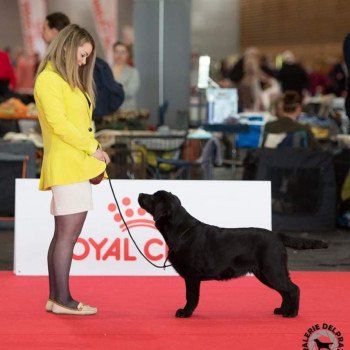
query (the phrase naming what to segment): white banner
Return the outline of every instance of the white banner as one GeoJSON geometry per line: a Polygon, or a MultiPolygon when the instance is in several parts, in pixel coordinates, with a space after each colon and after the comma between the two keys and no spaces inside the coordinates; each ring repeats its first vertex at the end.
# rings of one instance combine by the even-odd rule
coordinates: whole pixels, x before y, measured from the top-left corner
{"type": "Polygon", "coordinates": [[[18,3],[20,16],[24,45],[28,55],[33,55],[37,52],[42,58],[46,50],[46,46],[42,37],[43,24],[47,15],[47,0],[18,0],[18,3]]]}
{"type": "MultiPolygon", "coordinates": [[[[189,213],[203,222],[223,227],[258,227],[271,229],[271,195],[270,182],[256,181],[179,181],[129,180],[113,180],[112,184],[118,200],[122,213],[133,236],[143,253],[155,264],[163,265],[167,252],[167,248],[161,235],[154,226],[153,218],[139,206],[137,199],[140,192],[151,193],[161,189],[170,191],[178,196],[189,213]]],[[[108,181],[103,181],[99,186],[93,186],[94,210],[89,212],[81,235],[75,247],[71,274],[76,275],[157,275],[164,276],[177,274],[172,268],[158,269],[149,264],[139,253],[133,244],[122,221],[111,192],[108,181]]],[[[15,274],[20,275],[47,275],[47,252],[54,230],[54,218],[49,214],[51,191],[42,192],[38,190],[38,179],[16,179],[15,261],[15,274]]]]}
{"type": "Polygon", "coordinates": [[[117,1],[105,0],[91,0],[92,11],[96,29],[105,54],[105,59],[111,66],[113,62],[113,50],[112,45],[116,42],[117,34],[117,1]]]}

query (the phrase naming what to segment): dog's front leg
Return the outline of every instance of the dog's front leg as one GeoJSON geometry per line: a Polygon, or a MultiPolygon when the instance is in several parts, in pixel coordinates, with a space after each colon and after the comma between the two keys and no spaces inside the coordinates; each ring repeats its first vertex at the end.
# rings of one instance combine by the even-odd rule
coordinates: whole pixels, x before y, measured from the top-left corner
{"type": "Polygon", "coordinates": [[[198,305],[200,289],[200,280],[195,279],[193,277],[189,278],[185,278],[186,288],[186,302],[187,300],[185,307],[182,309],[178,309],[176,312],[176,317],[187,318],[185,317],[190,317],[197,306],[198,305]]]}

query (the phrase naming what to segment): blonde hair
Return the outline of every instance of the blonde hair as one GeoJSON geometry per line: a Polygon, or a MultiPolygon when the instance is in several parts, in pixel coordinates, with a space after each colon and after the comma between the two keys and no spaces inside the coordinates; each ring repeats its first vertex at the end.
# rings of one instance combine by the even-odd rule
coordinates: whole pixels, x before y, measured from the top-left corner
{"type": "Polygon", "coordinates": [[[38,69],[37,76],[44,70],[48,62],[51,62],[56,72],[69,84],[72,89],[78,87],[81,91],[85,92],[90,96],[93,107],[95,102],[93,75],[93,70],[96,58],[95,45],[95,41],[88,31],[75,24],[72,24],[65,27],[52,42],[49,46],[48,51],[41,63],[38,69]],[[77,48],[86,43],[90,43],[93,48],[91,54],[87,57],[85,65],[79,67],[77,61],[77,48]]]}

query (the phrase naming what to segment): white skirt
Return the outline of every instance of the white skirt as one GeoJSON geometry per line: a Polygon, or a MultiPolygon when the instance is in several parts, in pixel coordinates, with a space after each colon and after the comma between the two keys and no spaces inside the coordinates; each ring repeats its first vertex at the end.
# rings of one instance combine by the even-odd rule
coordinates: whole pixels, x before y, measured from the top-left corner
{"type": "Polygon", "coordinates": [[[73,214],[88,211],[93,209],[92,198],[92,192],[91,185],[89,181],[65,185],[51,186],[52,194],[51,206],[50,211],[52,215],[56,216],[73,214]]]}

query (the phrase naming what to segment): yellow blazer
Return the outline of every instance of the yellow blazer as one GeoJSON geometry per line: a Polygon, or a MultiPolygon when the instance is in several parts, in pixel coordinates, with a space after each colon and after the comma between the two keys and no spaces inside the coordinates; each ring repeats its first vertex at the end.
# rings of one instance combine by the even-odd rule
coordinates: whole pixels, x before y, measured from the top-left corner
{"type": "Polygon", "coordinates": [[[87,98],[81,90],[77,88],[73,90],[69,85],[53,68],[52,64],[48,63],[44,70],[40,73],[36,80],[34,90],[34,94],[38,115],[43,137],[44,153],[39,186],[39,190],[48,190],[54,185],[61,185],[82,182],[94,177],[102,173],[106,167],[105,163],[91,156],[95,152],[98,147],[98,143],[93,134],[92,127],[92,109],[88,102],[87,98]]]}

